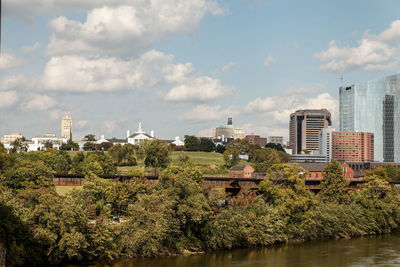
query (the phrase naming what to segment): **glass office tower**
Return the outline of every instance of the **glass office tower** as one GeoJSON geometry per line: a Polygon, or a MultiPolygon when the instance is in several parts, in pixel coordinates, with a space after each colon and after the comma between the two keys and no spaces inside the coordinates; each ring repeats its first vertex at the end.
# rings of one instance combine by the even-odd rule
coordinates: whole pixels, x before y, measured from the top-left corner
{"type": "Polygon", "coordinates": [[[395,162],[400,162],[400,111],[399,107],[400,99],[400,74],[385,77],[375,80],[361,83],[347,87],[339,87],[340,131],[349,131],[370,132],[374,133],[374,157],[375,161],[395,162]]]}

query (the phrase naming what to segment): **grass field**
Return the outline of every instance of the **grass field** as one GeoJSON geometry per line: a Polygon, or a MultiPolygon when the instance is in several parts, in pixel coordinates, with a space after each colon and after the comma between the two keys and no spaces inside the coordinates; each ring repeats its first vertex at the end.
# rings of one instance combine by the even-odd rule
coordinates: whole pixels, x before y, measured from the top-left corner
{"type": "Polygon", "coordinates": [[[73,190],[73,188],[81,188],[81,186],[56,186],[56,192],[60,195],[64,195],[73,190]]]}
{"type": "Polygon", "coordinates": [[[171,154],[171,163],[179,163],[179,157],[182,156],[188,156],[191,162],[196,165],[223,165],[224,163],[223,155],[219,153],[211,152],[200,152],[178,151],[173,151],[171,154]]]}

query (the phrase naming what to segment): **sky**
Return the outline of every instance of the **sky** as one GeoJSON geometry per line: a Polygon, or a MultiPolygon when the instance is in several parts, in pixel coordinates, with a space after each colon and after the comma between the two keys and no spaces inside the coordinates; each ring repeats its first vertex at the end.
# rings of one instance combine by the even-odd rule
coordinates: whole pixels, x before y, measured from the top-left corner
{"type": "Polygon", "coordinates": [[[2,47],[0,57],[0,135],[18,131],[28,138],[47,133],[60,134],[61,118],[67,114],[73,118],[73,139],[78,140],[89,133],[110,137],[126,137],[126,130],[135,131],[140,120],[146,132],[153,130],[158,138],[167,139],[185,135],[210,136],[213,127],[226,123],[228,117],[233,117],[234,125],[245,129],[245,134],[257,134],[262,136],[281,135],[287,140],[290,113],[300,109],[327,108],[332,114],[334,126],[338,125],[338,87],[399,73],[400,62],[400,0],[301,1],[271,0],[71,0],[3,0],[2,47]]]}

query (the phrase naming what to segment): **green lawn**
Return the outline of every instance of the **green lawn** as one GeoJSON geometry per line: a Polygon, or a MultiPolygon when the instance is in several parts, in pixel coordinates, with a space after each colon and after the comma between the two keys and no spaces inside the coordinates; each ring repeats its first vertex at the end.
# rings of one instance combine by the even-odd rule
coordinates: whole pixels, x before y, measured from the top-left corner
{"type": "Polygon", "coordinates": [[[178,151],[173,151],[171,154],[171,163],[179,163],[179,157],[184,155],[188,156],[191,162],[196,165],[223,165],[224,163],[223,154],[218,153],[214,152],[200,152],[178,151]]]}
{"type": "Polygon", "coordinates": [[[83,186],[56,186],[56,192],[60,195],[64,195],[73,190],[73,188],[80,188],[83,186]]]}

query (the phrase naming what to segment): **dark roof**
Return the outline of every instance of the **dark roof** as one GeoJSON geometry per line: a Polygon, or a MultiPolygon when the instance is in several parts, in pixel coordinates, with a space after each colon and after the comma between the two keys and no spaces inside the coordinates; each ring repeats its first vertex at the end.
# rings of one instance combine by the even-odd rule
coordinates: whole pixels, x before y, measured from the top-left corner
{"type": "Polygon", "coordinates": [[[108,141],[114,143],[123,143],[127,142],[127,139],[119,139],[114,137],[110,139],[105,139],[108,141]]]}
{"type": "Polygon", "coordinates": [[[298,165],[308,171],[315,172],[323,172],[324,170],[324,168],[327,163],[297,163],[298,165]]]}
{"type": "Polygon", "coordinates": [[[250,166],[248,165],[236,165],[232,167],[231,166],[230,170],[243,170],[246,166],[250,166]]]}

